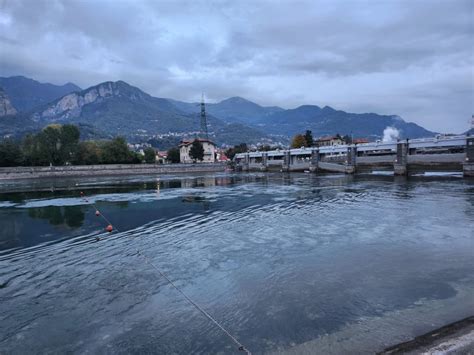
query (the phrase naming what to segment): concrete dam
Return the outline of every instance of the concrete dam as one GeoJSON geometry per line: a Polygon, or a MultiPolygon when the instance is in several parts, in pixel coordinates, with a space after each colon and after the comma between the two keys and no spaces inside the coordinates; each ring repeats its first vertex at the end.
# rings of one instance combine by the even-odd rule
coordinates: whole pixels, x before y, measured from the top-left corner
{"type": "Polygon", "coordinates": [[[464,176],[474,177],[474,136],[459,135],[420,139],[402,140],[390,142],[377,142],[362,144],[339,145],[320,147],[310,147],[295,149],[277,150],[262,152],[250,152],[237,154],[234,158],[236,170],[243,171],[280,171],[284,172],[299,171],[345,173],[349,174],[385,170],[391,170],[396,175],[406,175],[434,171],[463,172],[464,176]]]}

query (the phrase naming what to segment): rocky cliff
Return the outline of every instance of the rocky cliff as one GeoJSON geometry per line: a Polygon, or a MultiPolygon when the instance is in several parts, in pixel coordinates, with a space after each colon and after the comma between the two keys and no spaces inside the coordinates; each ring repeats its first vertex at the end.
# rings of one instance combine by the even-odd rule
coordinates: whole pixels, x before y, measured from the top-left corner
{"type": "Polygon", "coordinates": [[[47,106],[44,110],[37,112],[33,115],[33,120],[40,120],[59,121],[79,117],[81,116],[82,110],[85,105],[102,102],[108,98],[125,96],[128,100],[137,101],[151,98],[149,95],[138,90],[131,91],[129,85],[121,81],[116,82],[105,82],[98,85],[82,91],[69,94],[55,101],[47,106]]]}
{"type": "Polygon", "coordinates": [[[2,88],[0,88],[0,117],[2,117],[8,115],[13,115],[17,113],[16,109],[13,106],[9,98],[2,88]]]}

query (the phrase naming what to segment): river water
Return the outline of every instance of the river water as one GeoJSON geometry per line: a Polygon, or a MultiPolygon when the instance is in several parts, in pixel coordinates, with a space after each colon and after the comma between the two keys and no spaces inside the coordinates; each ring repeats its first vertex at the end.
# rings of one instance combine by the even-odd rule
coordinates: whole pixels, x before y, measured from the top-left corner
{"type": "Polygon", "coordinates": [[[123,178],[48,180],[0,183],[0,354],[49,353],[53,354],[76,353],[107,354],[134,353],[184,354],[240,353],[232,341],[172,288],[146,260],[153,263],[254,353],[323,353],[327,354],[371,353],[474,313],[474,181],[455,177],[396,178],[392,176],[360,176],[297,174],[225,174],[123,178]],[[104,231],[105,221],[96,216],[93,202],[116,229],[110,234],[104,231]]]}

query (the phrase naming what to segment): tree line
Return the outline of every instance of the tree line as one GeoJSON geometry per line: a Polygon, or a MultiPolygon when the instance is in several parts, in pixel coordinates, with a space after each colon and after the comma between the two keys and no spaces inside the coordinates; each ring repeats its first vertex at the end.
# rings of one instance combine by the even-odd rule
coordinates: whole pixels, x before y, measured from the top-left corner
{"type": "Polygon", "coordinates": [[[29,134],[22,141],[17,141],[10,139],[6,139],[0,142],[0,166],[45,166],[52,165],[56,166],[65,165],[84,165],[99,164],[140,163],[144,161],[150,163],[155,162],[155,151],[151,148],[147,148],[144,152],[144,156],[129,149],[124,138],[118,137],[111,140],[100,140],[80,141],[80,132],[77,126],[68,124],[62,125],[54,124],[46,127],[41,131],[35,134],[29,134]]]}
{"type": "MultiPolygon", "coordinates": [[[[21,140],[5,139],[0,142],[0,167],[17,166],[46,166],[112,164],[123,164],[156,163],[156,150],[150,147],[144,149],[143,154],[130,150],[125,139],[121,136],[110,140],[94,140],[80,141],[80,131],[77,126],[69,124],[52,124],[35,134],[29,134],[21,140]]],[[[204,151],[202,143],[196,139],[192,144],[189,155],[195,161],[204,159],[204,151]]],[[[180,154],[178,146],[167,150],[167,162],[172,163],[180,163],[180,154]]]]}

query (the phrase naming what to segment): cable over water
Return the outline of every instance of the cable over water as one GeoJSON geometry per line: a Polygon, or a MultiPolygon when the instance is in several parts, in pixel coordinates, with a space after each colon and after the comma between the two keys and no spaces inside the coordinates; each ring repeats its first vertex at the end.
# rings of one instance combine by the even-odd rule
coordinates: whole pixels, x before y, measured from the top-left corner
{"type": "MultiPolygon", "coordinates": [[[[152,267],[175,289],[193,306],[214,324],[230,338],[237,346],[239,351],[245,352],[246,354],[251,355],[251,353],[244,345],[213,317],[198,304],[194,301],[187,295],[165,274],[151,261],[149,257],[141,252],[137,248],[137,255],[142,256],[147,264],[148,264],[152,267]]],[[[96,216],[100,216],[104,221],[108,223],[106,230],[112,232],[114,228],[118,232],[120,232],[118,228],[114,227],[110,221],[104,215],[92,201],[89,203],[95,208],[96,212],[96,216]]],[[[89,201],[84,195],[82,191],[80,194],[83,199],[87,202],[89,201]]],[[[100,240],[98,236],[96,240],[100,240]]]]}

